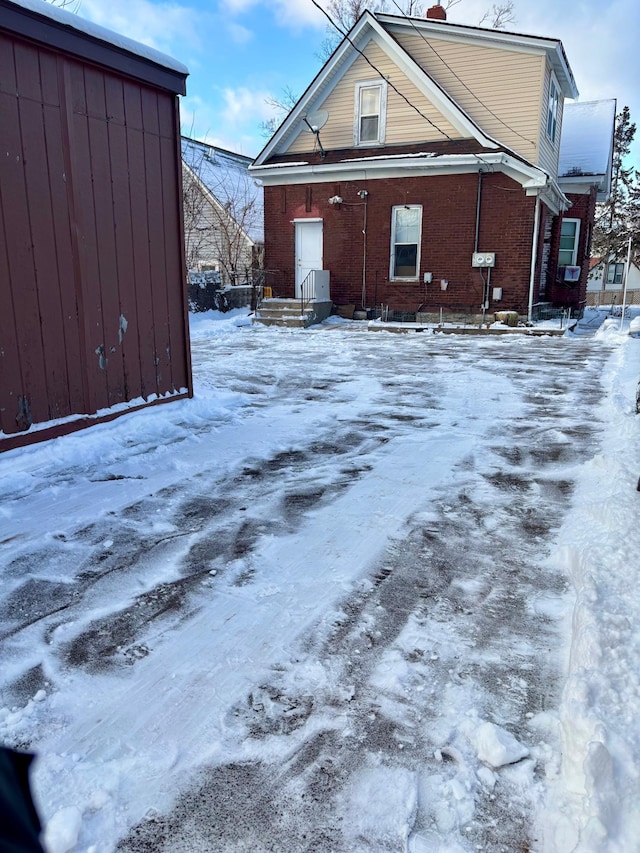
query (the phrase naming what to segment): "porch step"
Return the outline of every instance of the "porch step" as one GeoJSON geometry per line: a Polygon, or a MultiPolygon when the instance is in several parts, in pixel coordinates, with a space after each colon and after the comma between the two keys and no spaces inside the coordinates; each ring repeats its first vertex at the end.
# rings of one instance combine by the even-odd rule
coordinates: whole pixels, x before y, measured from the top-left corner
{"type": "Polygon", "coordinates": [[[330,304],[328,311],[326,303],[311,302],[302,307],[299,299],[274,298],[262,300],[253,318],[253,322],[257,322],[267,326],[274,325],[285,326],[293,328],[306,328],[311,325],[320,322],[327,317],[330,312],[330,304]]]}

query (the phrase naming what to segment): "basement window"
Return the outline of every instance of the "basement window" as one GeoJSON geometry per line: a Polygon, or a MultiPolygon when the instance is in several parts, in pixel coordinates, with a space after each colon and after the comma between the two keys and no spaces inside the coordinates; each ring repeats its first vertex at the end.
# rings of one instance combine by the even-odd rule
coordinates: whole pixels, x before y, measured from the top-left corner
{"type": "Polygon", "coordinates": [[[391,280],[417,280],[420,264],[421,233],[422,223],[422,205],[403,205],[392,208],[392,221],[390,275],[391,280]]]}
{"type": "Polygon", "coordinates": [[[378,81],[361,81],[356,84],[355,99],[354,140],[355,145],[375,145],[383,143],[385,135],[387,87],[386,80],[378,81]]]}

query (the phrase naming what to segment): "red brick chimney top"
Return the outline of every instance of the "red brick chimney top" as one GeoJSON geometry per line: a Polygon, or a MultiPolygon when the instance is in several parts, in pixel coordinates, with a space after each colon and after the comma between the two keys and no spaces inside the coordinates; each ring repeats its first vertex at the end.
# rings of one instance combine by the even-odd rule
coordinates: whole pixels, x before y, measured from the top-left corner
{"type": "Polygon", "coordinates": [[[446,21],[446,11],[442,5],[438,4],[427,9],[426,14],[426,18],[431,19],[446,21]]]}

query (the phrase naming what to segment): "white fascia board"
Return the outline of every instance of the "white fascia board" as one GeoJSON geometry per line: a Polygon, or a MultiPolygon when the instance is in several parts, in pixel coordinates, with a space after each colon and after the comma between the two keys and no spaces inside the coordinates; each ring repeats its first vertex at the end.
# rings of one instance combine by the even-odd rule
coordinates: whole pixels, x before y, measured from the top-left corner
{"type": "Polygon", "coordinates": [[[552,213],[552,214],[557,215],[571,207],[571,202],[564,194],[556,181],[548,177],[545,185],[536,186],[532,183],[525,186],[527,196],[539,196],[552,213]]]}
{"type": "Polygon", "coordinates": [[[376,18],[391,31],[395,29],[404,32],[423,32],[430,37],[480,46],[490,45],[519,52],[546,54],[559,79],[560,86],[565,97],[574,99],[579,96],[574,77],[565,54],[561,41],[549,37],[528,35],[449,23],[445,21],[432,21],[428,19],[411,19],[410,23],[397,16],[378,13],[376,18]]]}
{"type": "Polygon", "coordinates": [[[252,167],[252,174],[262,180],[264,186],[307,184],[336,181],[410,177],[433,175],[447,175],[482,171],[501,172],[511,177],[526,190],[530,189],[535,193],[546,187],[549,179],[545,172],[503,152],[485,152],[481,154],[434,155],[430,153],[407,155],[376,156],[369,158],[358,158],[330,164],[282,164],[252,167]]]}

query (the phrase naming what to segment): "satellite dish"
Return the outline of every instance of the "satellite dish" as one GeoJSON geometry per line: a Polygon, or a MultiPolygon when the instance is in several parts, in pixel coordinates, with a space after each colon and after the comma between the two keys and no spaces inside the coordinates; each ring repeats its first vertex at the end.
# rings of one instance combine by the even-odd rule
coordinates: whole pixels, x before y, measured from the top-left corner
{"type": "Polygon", "coordinates": [[[315,133],[321,129],[326,123],[328,121],[329,115],[328,111],[321,109],[308,113],[303,120],[304,126],[306,130],[315,133]]]}

